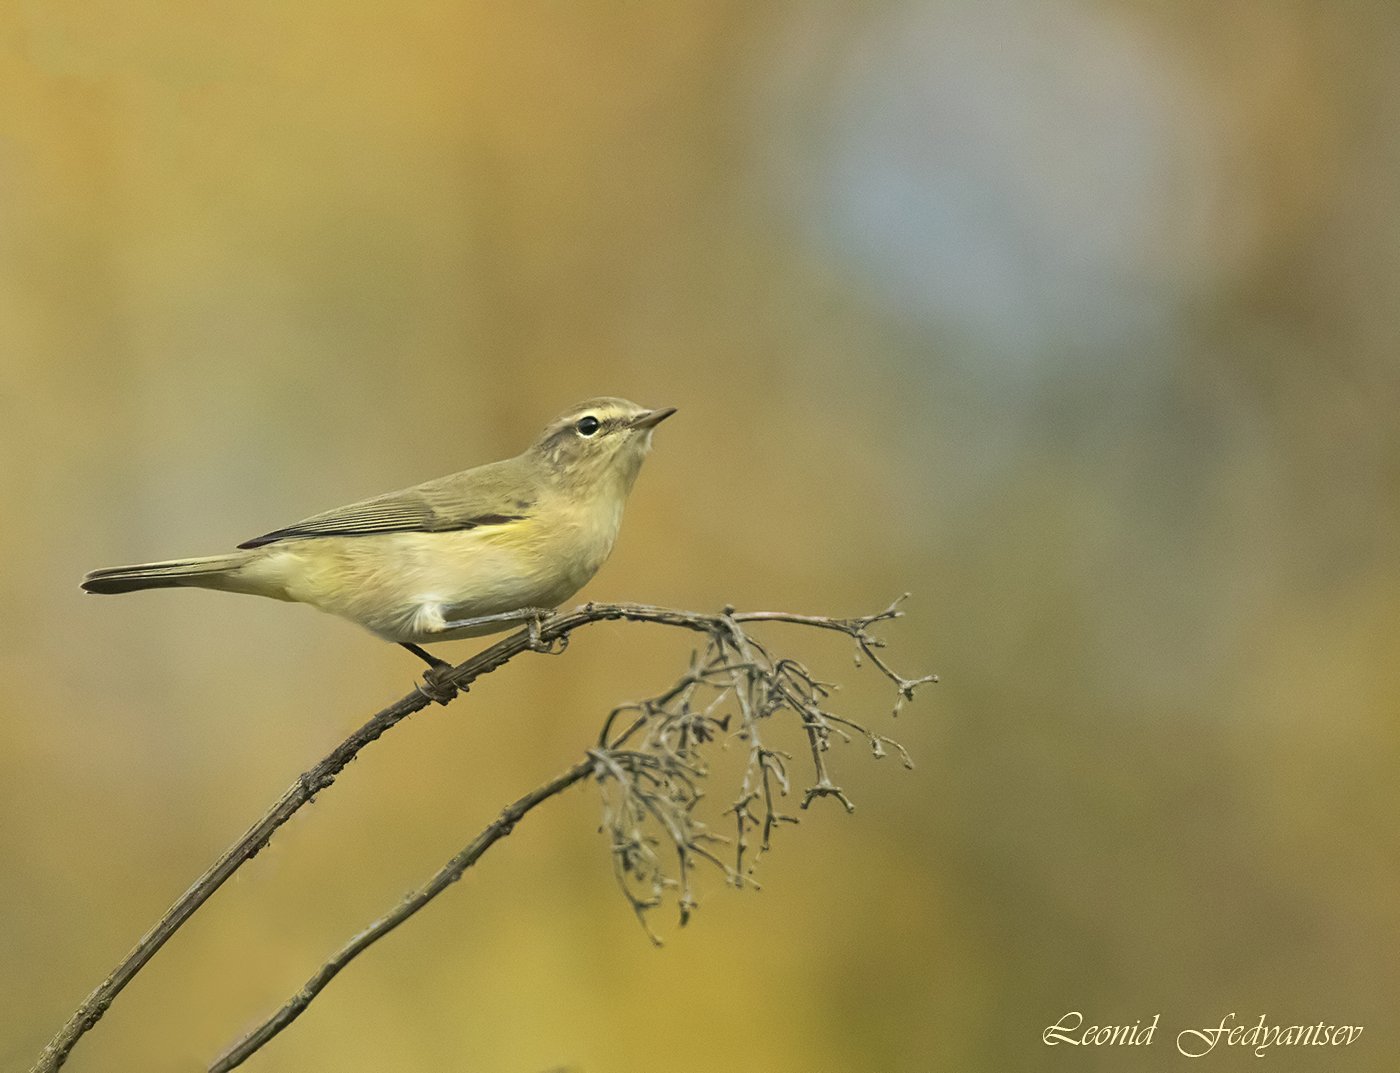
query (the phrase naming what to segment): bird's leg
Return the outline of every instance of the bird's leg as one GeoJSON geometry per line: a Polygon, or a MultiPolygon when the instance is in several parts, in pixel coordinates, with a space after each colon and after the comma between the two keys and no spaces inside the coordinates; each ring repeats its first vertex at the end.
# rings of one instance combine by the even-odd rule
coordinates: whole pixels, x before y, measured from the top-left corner
{"type": "Polygon", "coordinates": [[[433,655],[415,643],[407,642],[399,642],[400,645],[424,661],[433,669],[439,669],[451,664],[433,655]]]}
{"type": "Polygon", "coordinates": [[[418,645],[410,642],[400,642],[400,645],[427,663],[430,667],[424,675],[424,683],[418,687],[428,698],[445,706],[461,689],[447,677],[453,665],[429,653],[418,645]]]}
{"type": "Polygon", "coordinates": [[[542,640],[541,635],[543,624],[553,613],[553,609],[533,607],[526,607],[512,611],[460,620],[443,622],[440,629],[444,632],[488,626],[497,623],[507,623],[520,622],[528,626],[531,650],[538,652],[550,652],[550,645],[542,640]]]}

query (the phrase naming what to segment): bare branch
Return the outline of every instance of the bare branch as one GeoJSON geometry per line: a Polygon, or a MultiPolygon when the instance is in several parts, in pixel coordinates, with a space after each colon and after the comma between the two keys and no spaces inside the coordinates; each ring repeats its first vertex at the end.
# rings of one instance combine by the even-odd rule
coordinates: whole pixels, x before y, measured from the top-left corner
{"type": "Polygon", "coordinates": [[[568,772],[514,803],[419,892],[350,941],[280,1012],[218,1061],[252,1053],[299,1013],[346,963],[433,898],[534,806],[592,772],[627,789],[619,805],[637,833],[647,818],[660,823],[675,849],[680,880],[671,879],[660,866],[649,835],[613,847],[624,891],[628,875],[645,876],[653,889],[645,899],[628,894],[639,917],[660,902],[666,889],[679,888],[683,921],[695,904],[688,882],[692,857],[719,864],[735,886],[753,882],[741,873],[747,828],[761,822],[765,850],[775,825],[796,820],[775,811],[774,796],[788,793],[786,754],[760,745],[757,723],[786,705],[803,714],[819,780],[806,797],[830,795],[853,807],[826,775],[822,756],[832,730],[851,729],[867,737],[877,757],[887,743],[909,759],[899,744],[821,709],[822,687],[793,660],[775,664],[764,647],[745,633],[740,623],[781,622],[842,632],[898,689],[899,704],[933,676],[912,680],[899,677],[872,651],[883,643],[869,633],[871,625],[899,616],[895,604],[876,615],[847,620],[773,612],[702,614],[637,604],[587,604],[511,634],[381,710],[288,788],[281,798],[183,894],[81,1005],[35,1063],[32,1073],[52,1073],[60,1068],[79,1039],[96,1024],[131,979],[229,877],[267,845],[274,833],[334,780],[365,746],[432,701],[445,704],[479,678],[526,652],[561,653],[573,631],[589,623],[612,620],[648,622],[699,632],[709,638],[705,655],[692,660],[690,671],[668,691],[639,705],[624,705],[610,715],[598,748],[568,772]],[[728,699],[735,699],[741,713],[736,736],[751,743],[745,793],[733,806],[739,829],[733,868],[719,860],[704,844],[719,839],[688,816],[701,796],[697,785],[706,772],[697,749],[729,730],[729,718],[713,715],[728,699]],[[614,719],[623,712],[636,716],[631,728],[605,746],[614,719]],[[650,730],[642,750],[618,752],[619,745],[641,727],[650,730]],[[691,701],[705,690],[716,694],[703,710],[695,710],[691,701]],[[764,803],[762,821],[751,810],[756,800],[764,803]],[[457,874],[436,885],[458,865],[457,874]]]}

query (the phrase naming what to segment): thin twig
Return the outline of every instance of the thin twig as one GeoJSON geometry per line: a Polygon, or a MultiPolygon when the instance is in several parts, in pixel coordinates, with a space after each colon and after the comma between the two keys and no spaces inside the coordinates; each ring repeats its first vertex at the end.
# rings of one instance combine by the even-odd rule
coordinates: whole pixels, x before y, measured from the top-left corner
{"type": "Polygon", "coordinates": [[[210,1073],[224,1073],[237,1067],[295,1020],[334,977],[352,960],[375,942],[403,923],[460,878],[493,844],[510,834],[518,822],[538,805],[582,780],[594,770],[594,760],[589,757],[505,808],[500,815],[426,883],[409,895],[391,911],[374,921],[337,951],[274,1015],[238,1040],[209,1066],[210,1073]]]}
{"type": "MultiPolygon", "coordinates": [[[[459,879],[494,843],[511,834],[521,819],[540,804],[572,786],[597,769],[600,750],[589,750],[585,758],[552,780],[533,790],[502,810],[501,814],[422,886],[408,895],[393,909],[374,921],[345,944],[272,1016],[226,1049],[209,1068],[209,1073],[224,1073],[237,1067],[295,1020],[342,969],[374,943],[414,915],[459,879]]],[[[603,748],[616,748],[627,741],[645,722],[639,718],[603,748]]]]}

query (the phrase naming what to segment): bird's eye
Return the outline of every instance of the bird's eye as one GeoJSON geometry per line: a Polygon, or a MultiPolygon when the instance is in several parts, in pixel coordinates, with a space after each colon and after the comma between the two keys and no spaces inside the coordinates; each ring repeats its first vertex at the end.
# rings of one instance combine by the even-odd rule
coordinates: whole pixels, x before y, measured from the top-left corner
{"type": "Polygon", "coordinates": [[[580,419],[575,426],[578,433],[585,437],[591,437],[598,431],[601,426],[599,420],[590,414],[580,419]]]}

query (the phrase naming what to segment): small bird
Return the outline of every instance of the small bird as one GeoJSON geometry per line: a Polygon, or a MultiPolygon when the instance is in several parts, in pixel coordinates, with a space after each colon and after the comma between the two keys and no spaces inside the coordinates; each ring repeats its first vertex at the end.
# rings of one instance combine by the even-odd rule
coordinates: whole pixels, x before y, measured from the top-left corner
{"type": "Polygon", "coordinates": [[[601,397],[579,404],[548,425],[536,443],[520,455],[325,512],[244,542],[229,554],[100,569],[86,575],[81,586],[88,593],[108,594],[163,587],[199,587],[304,603],[358,623],[380,637],[403,646],[436,668],[444,665],[419,644],[484,635],[538,619],[572,596],[594,575],[613,549],[627,496],[650,449],[654,427],[677,411],[673,408],[647,409],[621,398],[601,397]]]}

